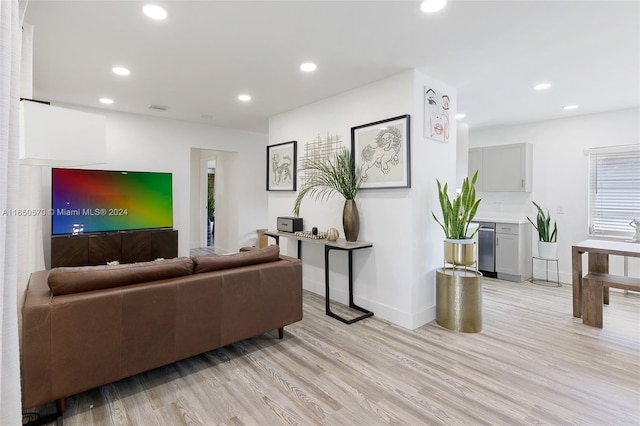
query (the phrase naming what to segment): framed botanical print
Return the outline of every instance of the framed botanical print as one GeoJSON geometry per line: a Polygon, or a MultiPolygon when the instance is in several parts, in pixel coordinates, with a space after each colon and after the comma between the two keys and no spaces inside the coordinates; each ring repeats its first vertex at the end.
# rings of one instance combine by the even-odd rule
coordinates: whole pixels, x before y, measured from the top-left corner
{"type": "Polygon", "coordinates": [[[266,187],[267,191],[296,191],[297,161],[297,141],[288,142],[267,146],[267,166],[266,187]]]}
{"type": "Polygon", "coordinates": [[[410,114],[395,117],[351,128],[351,143],[352,155],[355,169],[361,173],[362,179],[361,189],[386,188],[411,188],[410,151],[410,114]]]}

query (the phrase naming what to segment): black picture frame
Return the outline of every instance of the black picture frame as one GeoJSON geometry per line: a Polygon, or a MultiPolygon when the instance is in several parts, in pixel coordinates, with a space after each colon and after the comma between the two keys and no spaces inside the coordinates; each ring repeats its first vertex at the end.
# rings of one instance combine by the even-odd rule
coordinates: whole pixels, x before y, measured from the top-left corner
{"type": "Polygon", "coordinates": [[[355,170],[359,170],[363,177],[361,189],[378,189],[411,188],[411,183],[410,114],[399,116],[362,125],[351,128],[351,147],[353,166],[355,170]]]}
{"type": "Polygon", "coordinates": [[[297,141],[291,141],[278,144],[267,146],[266,187],[267,191],[297,191],[297,141]]]}

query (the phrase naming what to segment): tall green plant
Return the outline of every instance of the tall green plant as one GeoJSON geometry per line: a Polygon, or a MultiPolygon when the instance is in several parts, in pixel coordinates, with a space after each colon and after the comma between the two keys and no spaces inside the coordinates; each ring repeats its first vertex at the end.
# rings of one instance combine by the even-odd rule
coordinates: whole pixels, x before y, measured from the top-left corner
{"type": "Polygon", "coordinates": [[[336,192],[340,194],[347,200],[354,200],[362,182],[362,178],[360,173],[354,170],[351,152],[342,147],[337,153],[334,158],[330,158],[326,161],[311,160],[307,160],[300,171],[311,171],[308,178],[297,195],[294,205],[293,212],[295,216],[299,216],[300,205],[303,199],[308,195],[316,199],[324,199],[332,197],[336,192]]]}
{"type": "Polygon", "coordinates": [[[537,226],[527,215],[527,218],[534,227],[538,232],[539,236],[539,241],[546,242],[557,242],[557,224],[555,220],[552,232],[550,224],[551,220],[550,215],[548,209],[546,215],[543,210],[539,205],[532,201],[538,212],[537,217],[537,226]]]}
{"type": "Polygon", "coordinates": [[[439,199],[443,217],[442,223],[432,211],[432,215],[435,220],[442,228],[447,239],[465,239],[473,237],[479,228],[474,231],[472,235],[467,236],[468,228],[470,223],[475,216],[479,204],[482,199],[476,199],[476,191],[475,186],[478,175],[477,170],[470,181],[468,177],[464,179],[461,191],[452,202],[448,194],[448,184],[441,185],[440,181],[437,180],[439,199]]]}
{"type": "Polygon", "coordinates": [[[210,219],[214,217],[215,215],[215,200],[213,192],[213,190],[209,190],[208,192],[207,203],[207,210],[208,218],[210,219]]]}

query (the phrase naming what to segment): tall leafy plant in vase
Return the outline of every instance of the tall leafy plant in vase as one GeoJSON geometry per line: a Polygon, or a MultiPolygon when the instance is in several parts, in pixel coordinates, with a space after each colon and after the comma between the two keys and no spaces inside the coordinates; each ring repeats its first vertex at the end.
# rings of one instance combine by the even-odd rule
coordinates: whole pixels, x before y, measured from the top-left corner
{"type": "Polygon", "coordinates": [[[346,241],[357,241],[359,230],[359,216],[355,200],[362,182],[362,177],[359,170],[354,170],[351,152],[342,147],[334,157],[322,161],[310,159],[303,164],[300,171],[310,171],[309,175],[295,199],[293,212],[295,216],[299,216],[299,212],[302,200],[307,196],[317,199],[324,199],[329,198],[339,192],[345,199],[343,210],[343,227],[346,241]]]}
{"type": "Polygon", "coordinates": [[[528,216],[527,218],[536,230],[538,233],[539,238],[538,245],[538,252],[540,257],[544,258],[553,259],[557,259],[557,224],[555,220],[552,229],[551,226],[551,219],[549,211],[545,212],[536,202],[532,201],[537,210],[537,215],[535,224],[528,216]]]}
{"type": "Polygon", "coordinates": [[[442,228],[445,234],[444,249],[446,262],[458,266],[468,266],[474,264],[477,260],[477,254],[473,239],[479,227],[469,235],[469,226],[476,214],[481,199],[477,199],[475,186],[478,175],[477,170],[471,179],[465,178],[460,192],[451,200],[448,193],[448,183],[442,185],[438,179],[437,181],[442,217],[442,222],[432,211],[432,216],[442,228]]]}

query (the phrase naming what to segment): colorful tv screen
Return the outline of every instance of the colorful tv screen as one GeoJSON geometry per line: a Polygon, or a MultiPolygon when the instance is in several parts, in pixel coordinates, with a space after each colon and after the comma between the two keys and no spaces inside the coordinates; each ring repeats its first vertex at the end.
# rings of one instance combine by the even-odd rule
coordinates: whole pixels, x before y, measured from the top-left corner
{"type": "Polygon", "coordinates": [[[172,194],[172,173],[95,170],[52,168],[52,235],[89,233],[161,228],[173,228],[172,194]]]}

